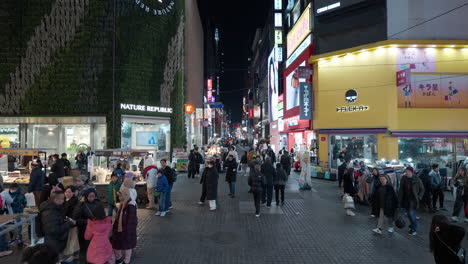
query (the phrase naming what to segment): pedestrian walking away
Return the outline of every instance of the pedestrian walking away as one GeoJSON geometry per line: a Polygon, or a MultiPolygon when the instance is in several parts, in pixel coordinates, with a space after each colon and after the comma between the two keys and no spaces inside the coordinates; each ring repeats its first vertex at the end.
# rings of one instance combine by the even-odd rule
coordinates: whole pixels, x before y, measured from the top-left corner
{"type": "MultiPolygon", "coordinates": [[[[356,193],[356,189],[354,183],[354,169],[352,168],[348,168],[344,174],[343,177],[343,187],[345,195],[346,195],[353,198],[353,200],[356,193]]],[[[346,214],[349,216],[355,216],[355,214],[352,210],[351,208],[345,208],[346,210],[346,214]]]]}
{"type": "Polygon", "coordinates": [[[285,198],[284,195],[285,187],[288,180],[288,176],[282,167],[281,163],[277,163],[276,166],[276,174],[274,180],[274,187],[275,191],[276,205],[279,206],[281,200],[281,205],[284,205],[285,198]]]}
{"type": "Polygon", "coordinates": [[[456,222],[459,221],[459,217],[460,211],[463,211],[465,215],[465,222],[468,222],[468,216],[465,209],[468,204],[468,172],[466,168],[460,167],[457,172],[456,176],[454,178],[453,183],[453,188],[455,188],[455,200],[454,207],[451,220],[456,222]]]}
{"type": "Polygon", "coordinates": [[[438,164],[434,164],[433,166],[432,164],[432,170],[429,174],[431,178],[431,183],[433,199],[433,210],[436,211],[438,210],[436,206],[437,204],[437,200],[439,200],[439,210],[447,211],[444,207],[444,197],[445,181],[446,180],[441,177],[438,164]]]}
{"type": "Polygon", "coordinates": [[[280,162],[282,166],[285,171],[287,176],[291,175],[290,174],[291,168],[291,157],[288,152],[289,151],[284,150],[282,156],[281,154],[280,162]]]}
{"type": "Polygon", "coordinates": [[[434,215],[432,219],[429,235],[429,248],[433,255],[436,264],[458,264],[465,263],[465,249],[461,245],[465,235],[466,231],[463,227],[452,224],[450,224],[450,220],[445,216],[441,215],[434,215]]]}
{"type": "Polygon", "coordinates": [[[202,194],[199,203],[201,205],[203,205],[206,198],[209,202],[210,210],[213,211],[217,209],[216,201],[217,197],[217,192],[219,175],[217,170],[215,167],[214,161],[211,160],[207,162],[199,183],[202,184],[202,194]]]}
{"type": "Polygon", "coordinates": [[[264,176],[265,176],[266,182],[264,188],[264,190],[262,200],[262,204],[266,203],[268,209],[269,207],[270,209],[272,200],[274,183],[274,178],[276,178],[276,171],[274,167],[271,162],[271,158],[267,157],[265,161],[266,162],[261,165],[261,171],[264,176]]]}
{"type": "Polygon", "coordinates": [[[400,206],[405,209],[410,222],[410,226],[409,235],[417,235],[418,225],[416,217],[416,211],[419,207],[419,202],[422,198],[424,194],[424,187],[422,182],[414,173],[414,169],[411,167],[407,167],[404,174],[401,179],[400,188],[398,194],[398,198],[400,206]]]}
{"type": "Polygon", "coordinates": [[[229,196],[232,198],[236,197],[235,196],[235,187],[236,183],[237,169],[238,165],[233,155],[229,155],[225,163],[224,161],[224,166],[226,169],[226,182],[228,183],[229,187],[229,196]]]}
{"type": "Polygon", "coordinates": [[[393,223],[398,205],[398,199],[394,189],[392,185],[388,183],[386,176],[381,175],[379,179],[380,183],[377,187],[373,194],[372,203],[372,214],[378,216],[378,224],[376,228],[372,231],[378,234],[382,234],[385,217],[388,221],[388,232],[392,234],[394,230],[393,223]]]}
{"type": "Polygon", "coordinates": [[[247,156],[247,152],[245,151],[241,158],[240,162],[241,166],[241,170],[243,174],[243,176],[247,176],[248,160],[247,156]]]}
{"type": "Polygon", "coordinates": [[[432,196],[432,180],[430,174],[429,176],[430,171],[426,168],[424,168],[421,172],[419,176],[423,184],[425,191],[423,197],[421,201],[421,209],[425,209],[429,212],[434,212],[434,210],[432,204],[433,203],[432,196]]]}
{"type": "Polygon", "coordinates": [[[109,238],[112,228],[112,217],[110,216],[106,217],[105,210],[102,204],[97,205],[99,206],[94,207],[92,212],[94,217],[93,219],[88,219],[87,227],[85,234],[85,239],[90,241],[87,253],[87,262],[95,264],[104,264],[108,263],[111,259],[113,254],[112,247],[109,238]]]}
{"type": "Polygon", "coordinates": [[[248,181],[248,185],[249,185],[251,189],[250,190],[253,195],[255,208],[255,216],[258,217],[260,216],[260,201],[262,198],[264,190],[264,186],[266,185],[266,180],[265,176],[261,173],[261,166],[257,164],[257,165],[254,166],[254,171],[250,175],[248,181]]]}

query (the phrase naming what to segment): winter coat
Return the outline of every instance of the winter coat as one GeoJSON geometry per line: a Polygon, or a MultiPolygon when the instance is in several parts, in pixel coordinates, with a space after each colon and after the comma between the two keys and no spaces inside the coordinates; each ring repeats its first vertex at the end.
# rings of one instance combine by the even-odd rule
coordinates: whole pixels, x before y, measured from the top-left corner
{"type": "Polygon", "coordinates": [[[68,217],[72,219],[76,219],[77,218],[75,214],[77,211],[76,209],[79,204],[79,202],[76,196],[73,196],[72,198],[67,201],[65,200],[63,205],[62,208],[62,214],[63,218],[68,217]]]}
{"type": "Polygon", "coordinates": [[[274,178],[276,178],[276,170],[271,163],[267,162],[261,165],[261,171],[264,176],[265,176],[267,185],[273,185],[274,182],[274,178]]]}
{"type": "Polygon", "coordinates": [[[165,193],[169,192],[170,188],[169,184],[165,175],[163,175],[157,178],[157,180],[156,191],[158,192],[165,193]]]}
{"type": "Polygon", "coordinates": [[[291,168],[291,157],[290,155],[285,153],[281,157],[280,162],[283,167],[283,169],[285,169],[286,170],[291,168]]]}
{"type": "Polygon", "coordinates": [[[195,154],[194,153],[190,153],[188,159],[189,159],[188,170],[191,171],[195,170],[196,168],[197,163],[195,158],[196,158],[195,154]]]}
{"type": "Polygon", "coordinates": [[[382,188],[386,189],[385,190],[384,203],[384,215],[388,217],[394,217],[395,215],[396,210],[398,206],[398,199],[396,194],[393,188],[390,184],[384,185],[386,186],[378,185],[372,196],[372,214],[378,216],[381,208],[381,202],[379,193],[382,188]]]}
{"type": "Polygon", "coordinates": [[[232,155],[234,159],[235,160],[239,160],[237,151],[234,150],[233,152],[232,150],[228,152],[225,159],[223,159],[227,161],[227,160],[230,154],[231,155],[232,155]]]}
{"type": "Polygon", "coordinates": [[[12,200],[11,204],[9,204],[8,208],[10,214],[19,214],[23,213],[24,209],[26,206],[27,202],[25,196],[22,192],[21,188],[18,188],[16,191],[12,192],[13,191],[8,191],[9,195],[11,196],[12,200]]]}
{"type": "Polygon", "coordinates": [[[120,168],[116,168],[112,173],[112,175],[117,175],[119,179],[119,181],[123,181],[125,174],[124,170],[120,168]]]}
{"type": "MultiPolygon", "coordinates": [[[[39,204],[41,204],[49,199],[51,191],[52,191],[53,187],[53,186],[49,184],[45,184],[42,189],[40,197],[39,204]]],[[[62,189],[62,190],[65,189],[65,188],[62,183],[58,183],[56,186],[62,189]]]]}
{"type": "Polygon", "coordinates": [[[112,248],[116,250],[125,250],[132,249],[136,247],[137,239],[137,235],[136,231],[137,227],[137,221],[136,206],[131,204],[127,204],[122,210],[122,206],[118,212],[113,227],[113,232],[111,240],[112,248]],[[123,210],[122,216],[123,220],[122,225],[122,232],[118,232],[118,228],[121,212],[123,210]]]}
{"type": "Polygon", "coordinates": [[[247,156],[245,153],[241,158],[240,163],[243,164],[247,164],[248,163],[247,156]]]}
{"type": "Polygon", "coordinates": [[[264,190],[264,186],[266,183],[266,179],[264,175],[260,172],[255,172],[249,175],[248,184],[251,188],[251,191],[255,193],[262,193],[264,190]]]}
{"type": "Polygon", "coordinates": [[[163,170],[163,175],[167,177],[166,178],[168,182],[169,185],[173,185],[174,183],[173,172],[171,167],[169,166],[167,166],[164,168],[161,167],[162,172],[163,170]]]}
{"type": "Polygon", "coordinates": [[[57,159],[51,167],[51,173],[54,173],[57,178],[61,178],[65,176],[65,172],[64,165],[63,161],[61,159],[57,159]]]}
{"type": "Polygon", "coordinates": [[[91,240],[87,252],[87,262],[95,264],[106,264],[111,257],[113,253],[111,244],[109,239],[109,235],[112,229],[112,217],[108,217],[101,220],[88,220],[86,231],[84,236],[86,240],[91,240]]]}
{"type": "Polygon", "coordinates": [[[59,252],[61,252],[65,249],[68,236],[68,232],[72,225],[72,221],[64,221],[62,214],[62,210],[60,206],[52,202],[48,201],[41,204],[40,209],[40,218],[41,228],[44,234],[45,242],[49,244],[59,252]]]}
{"type": "Polygon", "coordinates": [[[216,200],[217,198],[217,192],[219,175],[217,169],[213,167],[212,168],[206,167],[205,168],[201,178],[200,183],[204,184],[206,189],[206,199],[209,200],[216,200]]]}
{"type": "Polygon", "coordinates": [[[400,185],[398,196],[399,203],[401,207],[401,208],[410,209],[415,209],[419,208],[419,202],[422,198],[424,194],[424,187],[422,181],[415,175],[414,174],[412,178],[410,178],[405,175],[401,178],[400,185]],[[412,200],[408,201],[404,199],[406,190],[405,191],[405,187],[408,182],[412,182],[412,200]],[[411,206],[411,208],[408,207],[411,206]]]}
{"type": "Polygon", "coordinates": [[[238,165],[235,159],[231,160],[232,161],[227,160],[224,162],[224,166],[226,169],[226,181],[229,182],[236,182],[237,167],[238,165]]]}
{"type": "Polygon", "coordinates": [[[77,217],[73,220],[76,220],[76,224],[78,228],[78,235],[80,239],[81,241],[82,239],[83,241],[86,228],[88,221],[88,219],[93,219],[94,217],[93,213],[92,213],[95,207],[100,203],[102,203],[100,201],[96,199],[91,203],[87,202],[82,202],[77,205],[75,209],[74,216],[77,217]]]}
{"type": "Polygon", "coordinates": [[[356,193],[356,189],[354,185],[354,175],[345,173],[343,176],[343,184],[344,192],[349,194],[350,196],[354,196],[356,193]]]}
{"type": "Polygon", "coordinates": [[[75,195],[76,195],[78,200],[81,201],[84,196],[86,191],[91,188],[92,188],[92,187],[86,184],[82,184],[84,185],[78,186],[77,185],[76,190],[75,195]]]}
{"type": "Polygon", "coordinates": [[[118,181],[115,182],[115,183],[111,181],[108,186],[106,197],[107,203],[110,205],[114,205],[119,202],[118,197],[118,193],[121,187],[122,183],[118,181]]]}
{"type": "Polygon", "coordinates": [[[437,190],[442,189],[444,186],[444,181],[440,174],[440,172],[435,172],[433,169],[429,174],[429,175],[431,178],[431,183],[432,189],[437,190]]]}
{"type": "Polygon", "coordinates": [[[28,192],[41,191],[44,185],[45,177],[44,172],[39,168],[34,168],[31,172],[30,176],[30,180],[28,188],[28,192]]]}
{"type": "Polygon", "coordinates": [[[283,168],[277,168],[276,171],[276,176],[275,176],[273,184],[276,185],[286,185],[287,181],[288,181],[288,177],[286,173],[283,168]]]}
{"type": "Polygon", "coordinates": [[[440,231],[433,235],[433,251],[434,259],[436,264],[456,264],[460,263],[457,256],[450,250],[451,248],[455,253],[461,248],[461,244],[464,238],[465,234],[465,229],[457,225],[451,224],[440,224],[439,227],[440,231]]]}

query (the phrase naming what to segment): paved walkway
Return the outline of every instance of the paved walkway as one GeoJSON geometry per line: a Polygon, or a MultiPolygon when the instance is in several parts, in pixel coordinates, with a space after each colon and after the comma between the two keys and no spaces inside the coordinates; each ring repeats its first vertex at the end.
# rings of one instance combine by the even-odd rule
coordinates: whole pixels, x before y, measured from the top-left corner
{"type": "MultiPolygon", "coordinates": [[[[173,211],[165,217],[156,217],[153,210],[139,209],[138,242],[133,263],[224,263],[345,263],[349,264],[358,263],[433,263],[432,257],[428,251],[428,241],[427,237],[431,214],[421,214],[420,229],[416,237],[407,236],[407,230],[398,230],[393,234],[375,235],[370,230],[376,226],[376,219],[369,217],[369,207],[359,206],[355,217],[346,216],[342,207],[336,182],[331,182],[313,179],[313,191],[299,191],[293,175],[288,184],[286,192],[286,203],[284,207],[262,208],[261,218],[254,217],[254,207],[251,195],[247,193],[247,177],[238,176],[237,195],[234,199],[227,196],[228,187],[224,180],[224,174],[220,174],[218,210],[210,212],[207,205],[201,207],[197,204],[201,189],[198,179],[187,179],[186,175],[180,175],[173,191],[173,211]]],[[[1,259],[1,264],[18,263],[18,256],[1,259]]]]}

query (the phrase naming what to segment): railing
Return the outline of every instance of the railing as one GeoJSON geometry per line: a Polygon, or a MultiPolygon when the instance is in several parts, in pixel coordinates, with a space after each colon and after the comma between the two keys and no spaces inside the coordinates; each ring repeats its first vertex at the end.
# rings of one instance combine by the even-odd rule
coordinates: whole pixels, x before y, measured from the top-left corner
{"type": "Polygon", "coordinates": [[[18,227],[24,225],[22,224],[28,223],[30,227],[29,236],[30,234],[30,247],[35,246],[36,242],[37,244],[36,233],[35,218],[39,215],[37,214],[23,214],[19,215],[2,215],[5,217],[9,217],[10,219],[5,222],[0,223],[0,236],[7,234],[8,232],[17,230],[18,227]]]}

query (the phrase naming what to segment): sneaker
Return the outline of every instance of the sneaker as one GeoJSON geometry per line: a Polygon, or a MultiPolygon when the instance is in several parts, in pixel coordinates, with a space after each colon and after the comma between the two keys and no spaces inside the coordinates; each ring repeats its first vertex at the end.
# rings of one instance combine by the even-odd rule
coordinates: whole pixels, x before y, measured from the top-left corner
{"type": "Polygon", "coordinates": [[[271,204],[270,206],[266,206],[266,208],[271,208],[271,204]]]}
{"type": "Polygon", "coordinates": [[[373,218],[375,218],[375,215],[373,214],[369,215],[373,218]]]}
{"type": "Polygon", "coordinates": [[[419,220],[422,219],[418,216],[416,216],[416,220],[419,220]]]}
{"type": "Polygon", "coordinates": [[[170,212],[170,211],[169,209],[164,212],[168,213],[170,212]]]}
{"type": "Polygon", "coordinates": [[[170,205],[169,209],[173,209],[172,205],[171,207],[170,205]]]}
{"type": "Polygon", "coordinates": [[[381,229],[380,228],[376,228],[372,230],[374,233],[381,235],[382,233],[381,229]]]}
{"type": "Polygon", "coordinates": [[[395,228],[392,227],[388,228],[388,232],[391,233],[395,232],[394,231],[394,229],[395,228]]]}
{"type": "Polygon", "coordinates": [[[8,242],[8,246],[9,246],[11,247],[15,245],[16,241],[15,240],[11,240],[8,242]]]}
{"type": "Polygon", "coordinates": [[[146,205],[146,207],[144,208],[148,209],[152,209],[152,206],[150,205],[146,205]]]}
{"type": "Polygon", "coordinates": [[[467,222],[468,224],[468,218],[466,218],[465,217],[464,222],[467,222]]]}
{"type": "Polygon", "coordinates": [[[355,216],[355,213],[351,211],[347,211],[347,215],[350,216],[355,216]]]}
{"type": "Polygon", "coordinates": [[[413,236],[417,235],[417,232],[416,232],[412,230],[411,230],[407,233],[412,236],[413,236]]]}
{"type": "Polygon", "coordinates": [[[204,205],[206,203],[199,201],[198,204],[200,205],[204,205]]]}
{"type": "Polygon", "coordinates": [[[458,222],[459,220],[460,219],[456,216],[452,216],[451,219],[453,222],[458,222]]]}
{"type": "Polygon", "coordinates": [[[160,213],[160,216],[163,217],[166,215],[166,211],[164,211],[160,213]]]}
{"type": "Polygon", "coordinates": [[[217,210],[215,209],[217,208],[211,208],[208,210],[213,211],[217,210]]]}
{"type": "Polygon", "coordinates": [[[258,214],[254,215],[258,218],[260,217],[260,214],[258,214]]]}
{"type": "Polygon", "coordinates": [[[264,206],[266,205],[266,202],[264,203],[259,204],[262,206],[264,206]]]}
{"type": "Polygon", "coordinates": [[[0,252],[0,257],[2,257],[10,255],[14,252],[10,250],[7,250],[5,251],[0,252]]]}
{"type": "Polygon", "coordinates": [[[160,216],[161,214],[160,210],[159,212],[158,210],[155,214],[155,216],[160,216]]]}

